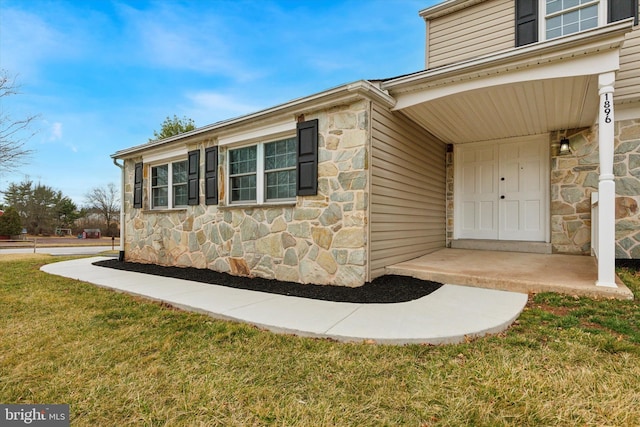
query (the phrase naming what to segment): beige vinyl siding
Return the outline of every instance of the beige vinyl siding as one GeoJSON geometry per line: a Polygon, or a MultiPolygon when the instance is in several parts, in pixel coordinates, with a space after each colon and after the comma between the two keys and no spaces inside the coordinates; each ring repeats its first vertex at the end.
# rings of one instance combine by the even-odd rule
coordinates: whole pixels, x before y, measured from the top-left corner
{"type": "Polygon", "coordinates": [[[394,113],[374,103],[372,111],[372,159],[370,247],[371,279],[384,274],[384,267],[393,264],[415,258],[445,246],[445,144],[429,134],[401,113],[394,113]]]}
{"type": "Polygon", "coordinates": [[[426,68],[431,69],[488,54],[515,47],[515,2],[511,0],[489,0],[432,20],[428,22],[427,49],[427,57],[426,68]]]}
{"type": "Polygon", "coordinates": [[[614,97],[617,100],[634,99],[640,96],[640,26],[635,26],[632,31],[626,34],[624,44],[620,51],[620,69],[617,74],[614,97]]]}

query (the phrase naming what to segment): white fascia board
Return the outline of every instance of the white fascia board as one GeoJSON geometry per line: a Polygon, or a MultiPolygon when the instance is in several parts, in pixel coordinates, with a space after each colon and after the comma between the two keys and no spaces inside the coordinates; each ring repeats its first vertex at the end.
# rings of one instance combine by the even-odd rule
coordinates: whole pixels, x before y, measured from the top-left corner
{"type": "Polygon", "coordinates": [[[275,123],[249,130],[240,131],[221,136],[218,139],[218,146],[224,146],[241,143],[246,143],[253,142],[267,138],[273,138],[295,133],[296,129],[296,123],[293,117],[289,120],[275,123]]]}
{"type": "Polygon", "coordinates": [[[448,84],[467,79],[474,79],[481,75],[496,74],[511,70],[530,67],[549,62],[600,51],[619,48],[624,40],[624,35],[633,27],[633,18],[569,36],[491,54],[467,61],[462,62],[397,78],[383,83],[381,89],[388,91],[395,97],[400,93],[414,91],[443,84],[448,84]]]}
{"type": "Polygon", "coordinates": [[[529,67],[522,68],[514,67],[514,71],[504,72],[498,74],[478,75],[474,78],[457,81],[452,81],[422,90],[397,94],[397,103],[393,110],[399,110],[436,99],[464,92],[485,88],[509,84],[548,79],[572,77],[587,75],[594,75],[619,70],[619,54],[617,50],[610,50],[591,55],[572,57],[563,61],[558,61],[529,68],[529,67]]]}
{"type": "Polygon", "coordinates": [[[186,158],[188,154],[187,146],[181,146],[183,147],[174,148],[167,150],[156,151],[149,153],[144,153],[142,157],[143,163],[153,163],[162,161],[166,161],[177,158],[186,158]]]}
{"type": "MultiPolygon", "coordinates": [[[[137,156],[146,152],[150,152],[158,153],[173,150],[174,142],[180,141],[182,146],[186,147],[186,144],[189,143],[187,133],[183,133],[172,137],[161,140],[153,141],[135,146],[126,149],[120,150],[110,156],[114,159],[125,159],[137,156]]],[[[194,131],[190,131],[188,136],[193,136],[194,131]]],[[[184,149],[186,153],[186,148],[184,148],[184,149]]]]}

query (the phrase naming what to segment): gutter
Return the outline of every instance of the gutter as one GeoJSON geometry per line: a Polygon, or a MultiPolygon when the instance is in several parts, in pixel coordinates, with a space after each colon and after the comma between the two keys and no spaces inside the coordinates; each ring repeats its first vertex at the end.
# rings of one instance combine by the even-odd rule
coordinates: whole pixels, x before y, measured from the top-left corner
{"type": "Polygon", "coordinates": [[[125,185],[125,176],[124,161],[122,165],[117,163],[117,159],[114,158],[113,161],[114,165],[115,165],[121,169],[121,194],[120,201],[121,199],[120,214],[120,235],[119,256],[118,258],[120,262],[124,261],[125,249],[124,251],[125,233],[125,216],[124,207],[125,185]]]}

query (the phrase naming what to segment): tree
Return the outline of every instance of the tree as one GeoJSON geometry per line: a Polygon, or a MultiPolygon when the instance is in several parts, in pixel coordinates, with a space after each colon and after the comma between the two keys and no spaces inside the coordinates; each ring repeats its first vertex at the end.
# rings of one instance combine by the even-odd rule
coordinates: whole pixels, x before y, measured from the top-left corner
{"type": "Polygon", "coordinates": [[[53,233],[55,227],[64,227],[69,213],[69,201],[75,208],[75,206],[68,197],[63,196],[62,192],[55,190],[48,186],[39,183],[34,185],[32,181],[25,179],[26,180],[19,184],[11,183],[8,187],[4,194],[5,204],[14,208],[18,213],[23,224],[31,234],[49,234],[53,233]]]}
{"type": "Polygon", "coordinates": [[[58,225],[63,228],[72,228],[76,220],[82,216],[82,213],[78,211],[76,204],[69,198],[65,196],[59,202],[56,207],[56,214],[58,225]]]}
{"type": "Polygon", "coordinates": [[[33,182],[27,178],[22,182],[18,184],[11,182],[4,193],[4,198],[6,206],[11,206],[16,209],[20,217],[24,220],[26,220],[28,213],[28,206],[33,190],[33,182]]]}
{"type": "Polygon", "coordinates": [[[87,204],[87,208],[97,211],[104,219],[107,227],[107,235],[112,235],[115,227],[114,220],[120,214],[120,204],[119,193],[115,184],[110,182],[106,187],[96,187],[86,194],[85,197],[87,204]]]}
{"type": "Polygon", "coordinates": [[[5,210],[3,215],[0,215],[0,236],[15,236],[21,234],[22,229],[21,220],[19,215],[16,209],[10,207],[5,210]]]}
{"type": "Polygon", "coordinates": [[[154,138],[150,138],[149,141],[159,140],[190,131],[196,129],[195,123],[192,119],[184,117],[181,119],[174,115],[173,118],[167,117],[162,124],[160,132],[155,131],[153,132],[154,138]]]}
{"type": "Polygon", "coordinates": [[[34,234],[52,234],[54,228],[58,225],[56,219],[56,213],[57,207],[63,198],[62,193],[48,186],[39,183],[34,188],[28,204],[28,216],[27,229],[34,234]]]}
{"type": "MultiPolygon", "coordinates": [[[[27,158],[32,154],[32,150],[27,149],[25,145],[28,139],[35,134],[29,130],[32,123],[39,116],[30,116],[20,119],[13,119],[3,108],[0,112],[0,171],[7,171],[14,170],[20,165],[24,164],[27,158]]],[[[6,70],[0,70],[0,100],[10,96],[19,94],[19,87],[15,81],[15,77],[10,76],[6,70]]]]}

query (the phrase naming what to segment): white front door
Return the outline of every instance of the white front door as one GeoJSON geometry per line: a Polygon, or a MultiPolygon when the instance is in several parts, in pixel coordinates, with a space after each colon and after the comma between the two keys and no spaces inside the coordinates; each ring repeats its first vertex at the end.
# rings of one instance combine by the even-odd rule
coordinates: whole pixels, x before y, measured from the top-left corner
{"type": "Polygon", "coordinates": [[[498,239],[498,213],[499,187],[497,166],[498,162],[498,151],[496,145],[483,146],[468,147],[464,146],[460,151],[457,164],[461,161],[460,177],[459,181],[461,185],[461,201],[459,208],[462,220],[453,222],[458,225],[461,233],[461,238],[498,239]]]}
{"type": "Polygon", "coordinates": [[[548,195],[548,138],[544,135],[489,144],[485,143],[464,145],[459,146],[456,164],[457,198],[455,225],[457,238],[503,240],[547,241],[548,195]]]}

